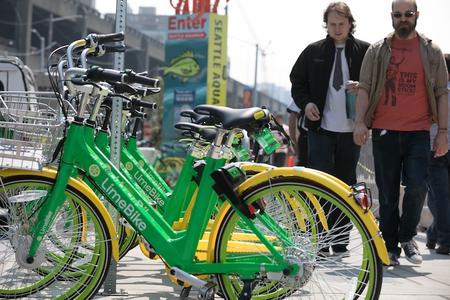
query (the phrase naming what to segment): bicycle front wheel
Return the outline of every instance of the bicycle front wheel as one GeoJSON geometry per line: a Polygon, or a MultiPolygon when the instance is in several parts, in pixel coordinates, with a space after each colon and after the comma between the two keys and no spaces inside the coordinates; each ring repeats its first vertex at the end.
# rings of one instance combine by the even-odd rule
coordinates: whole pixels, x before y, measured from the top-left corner
{"type": "MultiPolygon", "coordinates": [[[[372,239],[362,220],[345,201],[328,189],[311,182],[304,181],[296,177],[271,180],[249,188],[242,193],[242,199],[248,204],[256,203],[261,209],[253,222],[287,262],[298,265],[301,273],[294,277],[286,276],[282,274],[255,274],[252,280],[252,299],[276,299],[308,297],[315,299],[377,299],[381,289],[383,269],[372,239]],[[333,247],[344,247],[348,252],[333,254],[333,247]],[[331,215],[336,219],[330,223],[331,215]]],[[[264,270],[264,263],[279,261],[245,224],[239,215],[230,207],[223,216],[214,241],[214,261],[223,263],[232,262],[248,262],[258,264],[264,270]]],[[[236,274],[218,275],[218,283],[225,299],[237,300],[242,291],[244,284],[237,271],[236,274]]]]}
{"type": "Polygon", "coordinates": [[[25,174],[1,178],[3,184],[0,188],[0,199],[2,214],[6,216],[6,224],[2,226],[0,245],[0,294],[0,298],[15,298],[26,297],[30,299],[88,299],[93,297],[101,285],[106,276],[112,256],[111,234],[95,203],[74,187],[68,185],[64,194],[66,201],[59,211],[50,231],[44,236],[36,257],[36,266],[26,265],[23,260],[31,240],[30,229],[36,221],[35,217],[43,201],[51,191],[55,180],[46,176],[25,174]]]}

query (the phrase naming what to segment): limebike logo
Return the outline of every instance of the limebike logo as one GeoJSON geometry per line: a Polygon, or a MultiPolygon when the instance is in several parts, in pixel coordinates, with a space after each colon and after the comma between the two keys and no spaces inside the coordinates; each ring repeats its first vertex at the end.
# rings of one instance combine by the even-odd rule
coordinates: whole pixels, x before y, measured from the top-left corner
{"type": "MultiPolygon", "coordinates": [[[[122,213],[127,217],[130,223],[135,224],[136,228],[143,232],[147,227],[146,223],[140,218],[140,214],[131,203],[127,203],[124,199],[122,199],[118,192],[114,189],[111,183],[108,184],[108,178],[105,178],[101,185],[101,186],[107,195],[116,205],[116,207],[120,208],[122,213]]],[[[142,208],[143,203],[138,199],[139,204],[142,208]]]]}
{"type": "Polygon", "coordinates": [[[147,183],[143,177],[142,174],[136,173],[133,176],[135,179],[144,190],[160,207],[164,206],[164,201],[161,197],[157,190],[152,186],[147,183]]]}

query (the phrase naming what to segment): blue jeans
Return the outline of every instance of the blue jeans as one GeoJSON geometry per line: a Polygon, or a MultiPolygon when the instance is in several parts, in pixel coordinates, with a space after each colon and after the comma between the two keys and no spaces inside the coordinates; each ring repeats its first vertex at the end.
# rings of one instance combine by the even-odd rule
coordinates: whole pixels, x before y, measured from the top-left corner
{"type": "MultiPolygon", "coordinates": [[[[356,167],[359,159],[360,147],[353,142],[353,133],[342,133],[332,132],[322,129],[317,130],[308,130],[308,167],[322,171],[335,176],[349,185],[356,183],[356,167]]],[[[339,210],[331,207],[329,203],[321,203],[325,212],[326,212],[328,224],[330,228],[334,228],[333,235],[338,238],[338,242],[331,240],[332,248],[335,252],[344,252],[349,242],[349,234],[351,227],[348,225],[350,221],[347,216],[342,216],[339,210]]]]}
{"type": "Polygon", "coordinates": [[[400,255],[402,249],[398,247],[398,243],[410,241],[417,233],[416,228],[419,222],[427,190],[427,176],[429,161],[430,136],[428,131],[413,131],[409,132],[389,131],[378,129],[372,129],[372,136],[376,183],[379,191],[380,213],[380,228],[388,251],[400,255]],[[399,206],[400,180],[405,187],[405,193],[403,199],[402,213],[400,217],[399,206]]]}
{"type": "Polygon", "coordinates": [[[448,153],[441,157],[434,158],[434,153],[431,151],[431,159],[429,169],[429,181],[428,202],[428,206],[433,216],[433,222],[427,231],[427,240],[445,246],[450,246],[450,175],[450,154],[448,153]]]}

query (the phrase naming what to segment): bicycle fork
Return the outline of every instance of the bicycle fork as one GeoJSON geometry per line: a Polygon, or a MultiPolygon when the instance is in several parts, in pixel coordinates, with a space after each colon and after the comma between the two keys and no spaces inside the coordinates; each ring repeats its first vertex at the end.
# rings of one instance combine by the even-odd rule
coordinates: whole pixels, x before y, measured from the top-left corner
{"type": "Polygon", "coordinates": [[[81,123],[73,122],[69,127],[64,146],[65,151],[63,151],[59,168],[55,183],[50,192],[44,200],[38,212],[36,225],[31,228],[31,241],[27,256],[25,259],[28,264],[32,265],[41,243],[44,237],[50,229],[54,222],[58,212],[66,200],[65,194],[65,190],[72,175],[73,175],[75,168],[74,164],[76,152],[71,149],[77,149],[78,141],[83,141],[83,138],[79,136],[79,130],[81,123]]]}

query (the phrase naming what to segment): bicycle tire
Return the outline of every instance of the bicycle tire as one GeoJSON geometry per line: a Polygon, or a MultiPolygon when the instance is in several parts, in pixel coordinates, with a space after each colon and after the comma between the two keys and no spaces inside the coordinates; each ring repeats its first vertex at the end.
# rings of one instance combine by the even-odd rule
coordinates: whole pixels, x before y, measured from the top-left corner
{"type": "MultiPolygon", "coordinates": [[[[0,271],[0,298],[15,298],[26,297],[30,299],[41,299],[45,298],[58,299],[90,299],[95,295],[106,277],[112,257],[112,236],[97,206],[86,196],[80,191],[68,184],[65,193],[68,205],[78,209],[67,209],[67,204],[57,213],[62,214],[56,221],[61,220],[69,223],[63,224],[57,222],[53,224],[51,232],[44,237],[40,248],[47,259],[36,268],[30,269],[20,265],[15,258],[16,251],[11,240],[14,235],[18,235],[16,228],[20,228],[22,236],[25,228],[18,218],[13,218],[10,213],[8,232],[8,238],[1,240],[0,259],[4,267],[0,271]],[[84,216],[71,215],[68,219],[67,213],[79,213],[83,211],[84,216]],[[70,280],[72,271],[76,269],[76,275],[70,280]],[[58,241],[49,239],[53,235],[57,236],[58,241]],[[59,242],[65,242],[61,249],[59,242]],[[15,276],[10,276],[12,271],[15,276]]],[[[55,180],[46,176],[25,174],[3,177],[0,192],[2,203],[6,203],[13,195],[23,195],[24,191],[35,193],[44,193],[51,190],[55,180]]],[[[34,200],[30,203],[38,204],[40,200],[34,200]]],[[[25,216],[22,220],[29,220],[29,216],[25,216]]]]}
{"type": "MultiPolygon", "coordinates": [[[[383,269],[374,244],[363,222],[347,203],[333,192],[322,186],[294,177],[286,178],[273,179],[248,188],[241,195],[242,199],[248,204],[264,199],[267,203],[265,209],[265,214],[271,214],[272,219],[278,222],[296,234],[298,229],[291,224],[298,224],[298,218],[288,216],[294,212],[285,209],[286,215],[280,214],[280,201],[282,193],[289,193],[305,205],[309,205],[305,199],[313,195],[319,199],[331,203],[333,207],[349,218],[352,224],[350,245],[351,249],[350,258],[322,258],[318,256],[319,250],[325,246],[331,246],[336,237],[330,240],[330,234],[339,228],[331,228],[327,230],[328,234],[320,233],[314,236],[290,234],[290,238],[294,241],[293,236],[304,244],[293,249],[282,249],[287,252],[300,253],[299,257],[305,262],[302,266],[307,272],[305,277],[298,282],[288,282],[258,278],[257,286],[252,294],[252,299],[283,299],[287,297],[294,299],[305,295],[314,298],[341,299],[350,294],[353,298],[378,299],[381,290],[383,269]],[[331,287],[327,285],[331,282],[336,283],[331,287]],[[328,245],[321,244],[325,239],[328,245]],[[349,286],[353,287],[349,290],[344,289],[349,286]],[[315,242],[311,237],[318,238],[315,242]],[[274,210],[268,210],[273,206],[274,210]]],[[[230,206],[223,215],[213,241],[214,248],[213,261],[218,262],[236,261],[245,257],[248,262],[251,253],[249,249],[236,251],[236,241],[232,237],[246,230],[239,221],[240,217],[230,206]]],[[[217,282],[224,298],[230,300],[237,300],[243,286],[242,282],[236,274],[217,275],[217,282]]],[[[281,240],[274,231],[265,234],[278,241],[281,240]]],[[[263,230],[268,230],[267,226],[262,226],[256,219],[255,223],[263,230]]],[[[255,245],[251,247],[257,248],[262,245],[255,245]]],[[[277,246],[282,247],[281,241],[277,246]]],[[[255,253],[257,257],[262,253],[255,253]]],[[[317,210],[311,206],[312,211],[317,210]]]]}
{"type": "Polygon", "coordinates": [[[139,236],[134,229],[130,228],[127,228],[126,225],[120,225],[124,227],[124,234],[123,241],[118,245],[120,245],[119,250],[119,260],[126,256],[127,253],[132,249],[139,245],[139,236]]]}

